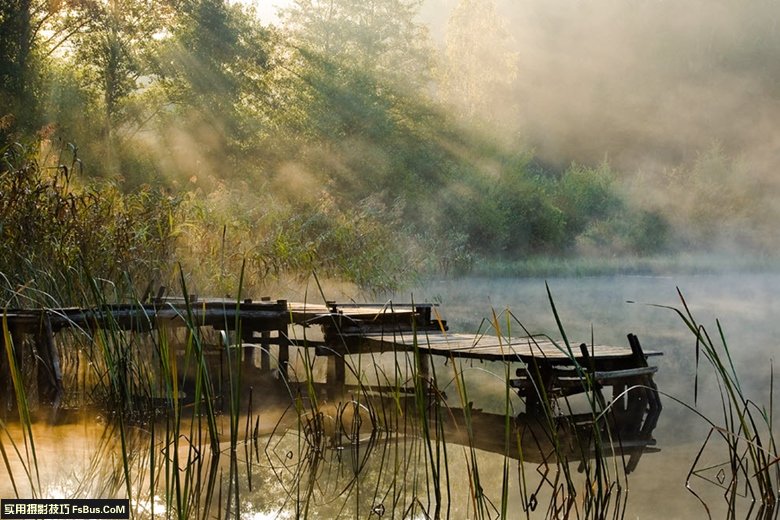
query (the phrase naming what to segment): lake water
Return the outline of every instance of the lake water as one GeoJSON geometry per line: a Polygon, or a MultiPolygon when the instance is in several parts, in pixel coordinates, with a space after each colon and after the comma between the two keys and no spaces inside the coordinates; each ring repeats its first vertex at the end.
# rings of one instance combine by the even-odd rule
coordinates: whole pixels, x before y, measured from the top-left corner
{"type": "MultiPolygon", "coordinates": [[[[321,423],[314,424],[307,399],[299,400],[297,412],[284,397],[297,393],[272,381],[255,381],[251,406],[244,395],[239,430],[253,439],[232,452],[226,444],[214,465],[216,488],[223,497],[238,486],[237,504],[243,518],[345,517],[422,518],[440,491],[441,516],[496,518],[505,499],[510,518],[522,517],[530,491],[522,489],[542,482],[539,463],[528,451],[525,463],[503,457],[502,450],[485,441],[493,434],[500,441],[506,403],[503,365],[496,363],[459,363],[474,409],[473,434],[480,442],[469,442],[465,427],[456,425],[445,409],[439,421],[447,445],[427,442],[404,421],[392,424],[384,417],[410,417],[418,412],[413,396],[394,395],[390,400],[346,393],[339,402],[320,395],[321,423]],[[374,422],[383,424],[381,432],[371,432],[374,422]]],[[[618,475],[627,518],[670,518],[707,516],[698,494],[716,519],[726,514],[721,466],[728,451],[721,439],[710,437],[713,425],[724,426],[718,382],[706,361],[700,359],[697,378],[695,339],[671,307],[681,308],[678,286],[697,320],[716,336],[716,317],[720,320],[743,391],[759,406],[770,406],[771,372],[780,333],[780,275],[755,273],[664,277],[602,277],[547,279],[564,330],[572,342],[627,345],[626,333],[636,333],[645,349],[664,353],[650,361],[660,368],[655,378],[664,407],[653,434],[658,452],[644,454],[630,476],[618,475]],[[699,385],[694,412],[694,392],[699,385]]],[[[59,426],[35,424],[34,433],[40,476],[28,477],[31,456],[18,427],[8,423],[2,439],[10,460],[0,471],[12,471],[21,496],[29,496],[30,486],[48,497],[91,497],[123,493],[121,447],[111,421],[87,412],[59,426]],[[13,453],[9,439],[15,439],[20,452],[13,453]]],[[[452,331],[484,330],[494,311],[503,317],[511,310],[513,331],[519,333],[519,322],[530,332],[560,337],[543,280],[465,278],[428,282],[413,293],[395,296],[396,301],[438,301],[452,331]]],[[[191,451],[192,429],[172,438],[162,425],[149,447],[150,426],[131,426],[131,463],[137,494],[154,487],[157,514],[165,510],[164,481],[151,485],[148,473],[170,474],[160,455],[169,444],[179,442],[189,464],[213,465],[207,448],[191,451]]],[[[376,378],[408,380],[409,371],[384,355],[357,363],[347,382],[376,378]]],[[[451,363],[435,363],[437,377],[453,409],[460,409],[458,382],[451,363]]],[[[551,500],[552,486],[542,485],[536,496],[542,506],[527,516],[537,518],[551,500]]],[[[1,497],[14,496],[11,480],[5,477],[0,484],[1,497]]],[[[225,505],[192,509],[213,518],[225,505]]],[[[231,426],[223,416],[218,427],[226,440],[231,426]]],[[[512,415],[523,410],[522,402],[511,395],[512,415]]],[[[322,376],[324,363],[317,361],[314,374],[322,376]]]]}
{"type": "MultiPolygon", "coordinates": [[[[671,397],[662,397],[664,408],[654,433],[660,452],[646,455],[628,479],[630,493],[626,517],[657,518],[703,516],[707,513],[696,497],[686,489],[688,474],[712,426],[670,398],[694,405],[696,367],[696,340],[676,312],[658,305],[682,309],[678,287],[696,320],[714,336],[718,335],[716,319],[720,321],[744,393],[759,405],[770,407],[771,367],[780,356],[777,340],[780,334],[780,274],[735,274],[712,275],[555,278],[546,280],[567,335],[572,341],[602,344],[626,345],[626,333],[636,333],[645,350],[661,351],[664,356],[650,360],[660,368],[655,378],[659,390],[671,397]]],[[[414,297],[440,301],[453,330],[473,330],[490,311],[508,308],[532,332],[559,336],[544,281],[536,279],[467,279],[433,282],[414,297]],[[482,316],[475,315],[472,309],[484,309],[482,316]]],[[[717,382],[711,367],[702,359],[699,366],[697,410],[720,426],[724,424],[717,382]]],[[[715,517],[721,517],[724,510],[723,491],[717,486],[718,476],[716,471],[700,473],[714,482],[693,476],[690,481],[691,488],[705,498],[715,517]]],[[[703,454],[726,453],[723,444],[708,443],[703,454]]]]}

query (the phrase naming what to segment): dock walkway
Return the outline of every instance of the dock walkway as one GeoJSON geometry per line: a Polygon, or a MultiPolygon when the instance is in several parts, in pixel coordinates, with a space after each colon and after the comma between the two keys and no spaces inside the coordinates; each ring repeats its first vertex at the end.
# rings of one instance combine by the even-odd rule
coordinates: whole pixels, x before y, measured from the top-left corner
{"type": "MultiPolygon", "coordinates": [[[[63,391],[56,334],[65,329],[75,329],[91,335],[100,329],[146,332],[161,328],[182,327],[210,327],[225,333],[224,337],[240,335],[233,344],[243,345],[245,366],[252,367],[252,353],[259,347],[261,353],[260,370],[271,370],[270,347],[276,345],[276,367],[282,376],[287,377],[290,347],[313,348],[316,355],[328,357],[328,382],[344,386],[346,360],[353,355],[382,352],[419,352],[421,376],[427,377],[430,356],[519,363],[515,378],[508,383],[526,403],[527,410],[542,407],[548,399],[611,387],[616,400],[627,387],[638,386],[654,389],[653,376],[658,368],[648,366],[647,358],[658,353],[643,351],[636,336],[630,335],[628,347],[566,343],[539,336],[518,337],[450,332],[435,304],[355,304],[330,302],[315,304],[266,299],[252,300],[157,298],[146,303],[106,305],[94,308],[4,309],[2,318],[12,345],[22,345],[21,335],[34,335],[35,358],[41,365],[38,371],[39,395],[51,397],[55,407],[63,391]],[[292,326],[321,327],[324,340],[303,342],[293,339],[292,326]]],[[[657,392],[636,392],[631,395],[642,401],[638,406],[652,418],[661,412],[657,392]]],[[[8,362],[0,362],[0,381],[9,381],[8,362]]],[[[6,335],[2,333],[2,345],[6,344],[6,335]]],[[[629,402],[620,405],[630,409],[629,402]]]]}

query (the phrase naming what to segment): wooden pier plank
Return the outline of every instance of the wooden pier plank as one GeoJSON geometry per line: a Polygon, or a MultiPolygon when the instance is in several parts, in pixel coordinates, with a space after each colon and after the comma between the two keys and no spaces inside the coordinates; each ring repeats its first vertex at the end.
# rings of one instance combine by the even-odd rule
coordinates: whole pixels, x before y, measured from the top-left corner
{"type": "MultiPolygon", "coordinates": [[[[162,301],[152,305],[112,305],[97,309],[64,308],[60,309],[6,311],[9,319],[23,330],[40,322],[43,312],[50,316],[55,331],[67,327],[83,327],[89,329],[113,323],[121,328],[136,330],[149,330],[164,323],[170,326],[183,326],[191,316],[195,325],[209,325],[221,329],[232,329],[240,319],[248,338],[253,332],[282,331],[289,324],[309,325],[320,324],[332,332],[333,353],[350,354],[399,350],[413,350],[416,337],[417,345],[433,354],[466,358],[490,360],[528,361],[532,359],[545,359],[551,362],[565,362],[571,358],[581,361],[586,357],[575,342],[570,353],[562,342],[554,343],[546,337],[526,337],[506,338],[484,334],[458,334],[437,331],[439,324],[430,320],[430,304],[337,304],[329,301],[327,305],[279,300],[275,302],[246,300],[240,303],[222,299],[205,299],[192,302],[188,312],[184,303],[177,301],[162,301]],[[417,335],[410,330],[427,308],[429,322],[422,324],[428,329],[418,330],[417,335]]],[[[586,347],[592,356],[600,359],[629,357],[636,354],[630,348],[599,345],[586,347]]]]}
{"type": "MultiPolygon", "coordinates": [[[[521,361],[525,362],[533,359],[546,359],[552,362],[565,364],[573,358],[580,362],[584,359],[578,348],[574,347],[570,354],[563,342],[553,343],[550,339],[526,337],[506,339],[494,336],[454,333],[420,333],[416,335],[410,332],[395,334],[346,334],[342,335],[348,346],[357,347],[349,353],[377,351],[412,350],[416,341],[419,348],[434,354],[465,358],[492,360],[521,361]]],[[[604,345],[588,346],[594,357],[601,359],[610,358],[630,358],[633,354],[630,348],[604,345]]],[[[656,355],[656,353],[647,353],[647,355],[656,355]]]]}

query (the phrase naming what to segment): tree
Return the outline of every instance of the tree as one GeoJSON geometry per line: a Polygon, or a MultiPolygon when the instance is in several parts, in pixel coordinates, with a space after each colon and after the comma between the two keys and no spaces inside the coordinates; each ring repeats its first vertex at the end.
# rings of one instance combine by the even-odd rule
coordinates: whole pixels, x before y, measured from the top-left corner
{"type": "Polygon", "coordinates": [[[3,0],[0,4],[0,32],[3,36],[0,40],[0,78],[3,94],[2,104],[3,108],[3,115],[15,113],[29,95],[29,91],[26,87],[28,83],[29,60],[32,42],[30,38],[31,24],[30,0],[3,0]]]}
{"type": "Polygon", "coordinates": [[[416,92],[427,84],[430,66],[427,29],[414,20],[421,4],[421,0],[296,0],[293,5],[285,14],[286,28],[292,32],[293,44],[325,57],[333,63],[350,65],[381,80],[404,86],[416,92]]]}
{"type": "Polygon", "coordinates": [[[152,80],[149,63],[156,35],[165,33],[172,14],[169,4],[148,0],[108,0],[91,4],[87,29],[76,34],[77,46],[76,54],[80,62],[88,64],[92,74],[98,81],[102,94],[105,117],[105,132],[109,136],[121,121],[123,100],[141,89],[139,83],[142,78],[148,83],[152,80]]]}
{"type": "MultiPolygon", "coordinates": [[[[27,131],[36,128],[40,123],[40,97],[42,68],[42,62],[69,40],[72,35],[83,27],[83,22],[79,18],[78,13],[83,2],[79,0],[66,1],[24,0],[0,0],[0,74],[0,116],[14,119],[20,130],[27,131]],[[69,23],[54,23],[58,19],[69,23]]],[[[3,125],[3,130],[9,130],[13,125],[9,123],[3,125]]]]}
{"type": "Polygon", "coordinates": [[[481,120],[491,124],[505,123],[512,113],[512,106],[515,102],[509,90],[518,73],[516,53],[512,51],[510,38],[503,25],[492,0],[460,0],[448,22],[446,36],[446,50],[440,77],[440,97],[446,103],[457,108],[461,117],[472,123],[481,120]]]}
{"type": "Polygon", "coordinates": [[[252,121],[258,114],[253,105],[262,95],[256,91],[263,88],[262,78],[268,65],[268,36],[251,13],[243,10],[237,5],[230,5],[223,0],[184,0],[180,5],[180,16],[171,36],[160,51],[158,73],[175,111],[173,115],[178,119],[179,128],[188,132],[199,145],[200,151],[217,163],[226,158],[234,160],[256,130],[252,121]]]}
{"type": "Polygon", "coordinates": [[[169,32],[173,14],[171,3],[148,0],[104,0],[91,2],[83,8],[84,28],[73,35],[72,66],[80,70],[84,91],[94,91],[100,99],[93,99],[102,120],[93,125],[93,136],[81,136],[90,142],[96,141],[103,152],[96,154],[105,172],[119,173],[123,168],[117,152],[121,150],[123,139],[137,132],[160,108],[159,104],[132,102],[141,98],[148,99],[147,91],[156,83],[152,68],[152,57],[159,38],[169,32]],[[119,130],[123,130],[124,135],[118,134],[119,130]]]}

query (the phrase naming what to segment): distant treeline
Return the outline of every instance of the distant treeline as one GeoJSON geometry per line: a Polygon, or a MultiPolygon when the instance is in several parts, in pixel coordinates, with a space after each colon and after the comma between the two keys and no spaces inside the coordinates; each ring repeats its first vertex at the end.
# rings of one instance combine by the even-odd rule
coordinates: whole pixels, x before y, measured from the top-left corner
{"type": "Polygon", "coordinates": [[[417,272],[466,272],[479,257],[516,258],[531,255],[648,255],[686,247],[707,247],[715,234],[758,249],[775,247],[763,234],[739,234],[740,225],[760,223],[746,189],[730,175],[740,167],[715,146],[692,164],[671,172],[663,183],[615,170],[607,162],[554,167],[525,147],[526,137],[513,132],[496,104],[518,73],[492,2],[460,2],[449,23],[446,50],[437,50],[416,18],[420,2],[413,0],[293,2],[279,26],[263,26],[250,8],[222,0],[11,0],[0,3],[0,134],[4,152],[0,175],[0,268],[11,288],[43,273],[66,280],[76,272],[115,280],[126,272],[147,280],[179,261],[205,291],[234,291],[244,261],[249,286],[262,285],[265,278],[314,270],[375,289],[395,288],[417,272]],[[719,184],[711,184],[710,170],[718,170],[719,184]],[[687,193],[684,203],[675,202],[678,193],[687,193]]]}

